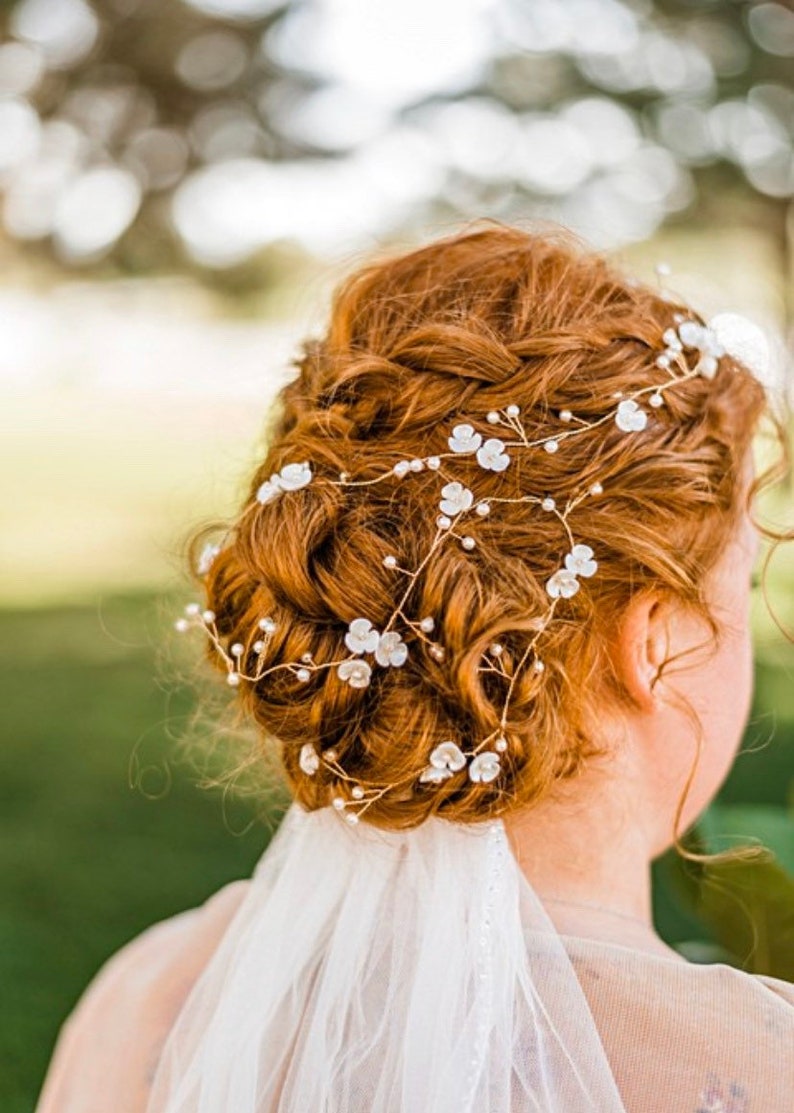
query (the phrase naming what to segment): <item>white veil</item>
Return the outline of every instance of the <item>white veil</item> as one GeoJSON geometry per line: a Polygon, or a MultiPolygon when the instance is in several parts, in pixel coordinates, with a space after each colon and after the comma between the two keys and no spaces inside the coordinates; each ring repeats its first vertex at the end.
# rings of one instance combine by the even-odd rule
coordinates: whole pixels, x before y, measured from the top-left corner
{"type": "Polygon", "coordinates": [[[146,1113],[491,1113],[625,1111],[597,1029],[564,943],[515,859],[501,819],[470,826],[433,817],[408,831],[382,831],[363,822],[350,826],[330,806],[308,813],[294,801],[256,866],[249,889],[211,959],[192,988],[166,1040],[153,1082],[146,1113]]]}

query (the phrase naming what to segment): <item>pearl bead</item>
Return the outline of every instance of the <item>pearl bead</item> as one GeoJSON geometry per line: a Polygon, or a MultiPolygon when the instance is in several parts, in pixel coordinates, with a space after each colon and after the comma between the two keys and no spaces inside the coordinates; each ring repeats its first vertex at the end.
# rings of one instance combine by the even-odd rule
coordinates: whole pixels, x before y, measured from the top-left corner
{"type": "Polygon", "coordinates": [[[535,672],[540,673],[545,670],[545,665],[543,661],[537,658],[534,662],[533,667],[535,672]]]}
{"type": "Polygon", "coordinates": [[[189,626],[188,621],[184,618],[179,618],[173,623],[177,631],[183,632],[187,630],[189,626]]]}
{"type": "Polygon", "coordinates": [[[503,652],[503,648],[502,644],[496,642],[491,644],[489,650],[492,656],[496,657],[500,656],[503,652]]]}
{"type": "Polygon", "coordinates": [[[202,611],[202,616],[203,620],[207,623],[213,622],[216,616],[214,610],[209,609],[202,611]]]}
{"type": "Polygon", "coordinates": [[[312,663],[312,655],[310,652],[306,652],[301,656],[301,660],[305,663],[312,663]]]}
{"type": "Polygon", "coordinates": [[[419,624],[422,631],[426,632],[430,632],[434,629],[435,625],[435,621],[433,617],[429,616],[422,619],[419,624]]]}
{"type": "Polygon", "coordinates": [[[445,515],[439,515],[436,520],[437,527],[445,530],[451,527],[451,519],[445,515]]]}
{"type": "Polygon", "coordinates": [[[663,369],[669,368],[670,362],[670,358],[667,354],[663,354],[656,358],[655,362],[657,366],[663,369]]]}
{"type": "Polygon", "coordinates": [[[269,633],[275,632],[276,627],[275,623],[270,617],[266,617],[259,620],[259,627],[269,633]]]}
{"type": "Polygon", "coordinates": [[[549,453],[553,453],[557,452],[559,446],[557,440],[552,439],[545,441],[544,446],[545,450],[549,453]]]}
{"type": "Polygon", "coordinates": [[[231,647],[231,654],[236,657],[241,656],[244,651],[244,647],[240,642],[234,643],[231,647]]]}
{"type": "Polygon", "coordinates": [[[309,680],[311,675],[309,670],[305,668],[300,668],[297,672],[297,677],[300,681],[304,682],[309,680]]]}
{"type": "Polygon", "coordinates": [[[618,391],[613,392],[613,397],[618,399],[623,397],[624,392],[622,390],[618,390],[618,391]]]}
{"type": "Polygon", "coordinates": [[[439,661],[443,660],[444,656],[444,649],[439,645],[435,644],[430,647],[429,652],[435,659],[439,661]]]}
{"type": "Polygon", "coordinates": [[[487,415],[487,419],[488,423],[495,424],[499,423],[500,419],[500,414],[496,411],[489,411],[487,415]]]}
{"type": "Polygon", "coordinates": [[[185,613],[189,615],[197,615],[200,611],[200,607],[198,603],[193,602],[185,606],[185,613]]]}
{"type": "Polygon", "coordinates": [[[476,545],[476,540],[472,537],[467,535],[463,537],[461,543],[463,548],[470,551],[474,549],[476,545]]]}
{"type": "Polygon", "coordinates": [[[395,475],[399,477],[405,476],[410,469],[410,462],[407,460],[401,460],[394,465],[392,470],[395,475]]]}
{"type": "Polygon", "coordinates": [[[494,746],[495,750],[499,752],[503,752],[507,750],[508,746],[508,742],[504,736],[501,736],[495,740],[494,746]]]}
{"type": "Polygon", "coordinates": [[[346,482],[349,478],[349,473],[345,471],[339,472],[339,480],[342,482],[346,482]]]}
{"type": "Polygon", "coordinates": [[[230,672],[227,676],[227,683],[231,686],[238,686],[240,678],[238,673],[234,672],[230,672]]]}
{"type": "Polygon", "coordinates": [[[329,761],[336,761],[338,756],[338,752],[332,748],[327,750],[324,756],[329,761]]]}
{"type": "Polygon", "coordinates": [[[424,463],[422,459],[418,458],[413,458],[410,462],[409,466],[411,471],[416,472],[421,472],[424,468],[424,463]]]}
{"type": "Polygon", "coordinates": [[[571,421],[572,417],[572,412],[566,409],[559,412],[560,420],[567,423],[571,421]]]}
{"type": "Polygon", "coordinates": [[[352,796],[357,799],[363,798],[364,794],[364,790],[361,786],[357,785],[352,788],[352,796]]]}
{"type": "Polygon", "coordinates": [[[650,396],[649,403],[652,407],[657,408],[663,405],[664,401],[663,395],[657,392],[650,396]]]}
{"type": "Polygon", "coordinates": [[[590,493],[594,495],[598,495],[603,493],[603,487],[601,483],[597,481],[591,485],[590,489],[590,493]]]}
{"type": "Polygon", "coordinates": [[[261,653],[264,648],[265,643],[261,640],[257,640],[253,645],[254,652],[258,654],[261,653]]]}
{"type": "Polygon", "coordinates": [[[440,468],[441,462],[440,458],[437,456],[432,456],[427,459],[426,463],[428,468],[432,470],[437,470],[440,468]]]}
{"type": "Polygon", "coordinates": [[[388,568],[392,569],[396,567],[397,563],[396,557],[390,554],[383,558],[383,565],[388,568]]]}
{"type": "Polygon", "coordinates": [[[477,504],[476,508],[476,512],[478,515],[483,517],[489,514],[491,508],[489,502],[482,502],[477,504]]]}
{"type": "Polygon", "coordinates": [[[542,508],[546,511],[553,511],[556,506],[556,502],[554,498],[550,497],[545,497],[541,503],[542,508]]]}
{"type": "Polygon", "coordinates": [[[515,417],[519,415],[520,411],[519,406],[515,404],[511,404],[506,407],[506,413],[508,416],[515,417]]]}
{"type": "Polygon", "coordinates": [[[332,802],[333,806],[336,810],[341,810],[345,807],[345,802],[342,797],[336,796],[338,797],[334,797],[332,802]]]}
{"type": "Polygon", "coordinates": [[[346,815],[346,820],[349,824],[354,825],[359,822],[359,818],[357,814],[351,812],[346,815]]]}

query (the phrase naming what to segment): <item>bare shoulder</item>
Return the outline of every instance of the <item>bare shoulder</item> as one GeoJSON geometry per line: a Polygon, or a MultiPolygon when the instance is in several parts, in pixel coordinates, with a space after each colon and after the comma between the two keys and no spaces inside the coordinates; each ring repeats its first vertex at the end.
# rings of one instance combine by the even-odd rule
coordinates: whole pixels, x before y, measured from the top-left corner
{"type": "Polygon", "coordinates": [[[209,959],[250,887],[250,880],[237,880],[222,887],[201,905],[155,923],[118,950],[101,966],[60,1028],[35,1113],[99,1113],[112,1107],[116,1113],[142,1113],[147,1101],[147,1085],[164,1040],[189,991],[209,959]]]}

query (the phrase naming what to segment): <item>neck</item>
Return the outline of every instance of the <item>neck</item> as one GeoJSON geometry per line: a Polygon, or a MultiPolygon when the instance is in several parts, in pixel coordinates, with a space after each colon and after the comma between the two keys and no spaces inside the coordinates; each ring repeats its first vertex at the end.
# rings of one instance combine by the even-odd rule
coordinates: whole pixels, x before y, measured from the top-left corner
{"type": "Polygon", "coordinates": [[[598,924],[615,933],[631,930],[653,930],[650,838],[639,817],[629,813],[603,785],[574,800],[571,790],[564,794],[568,798],[549,801],[503,817],[506,831],[517,862],[541,899],[548,897],[548,913],[554,921],[598,924]]]}

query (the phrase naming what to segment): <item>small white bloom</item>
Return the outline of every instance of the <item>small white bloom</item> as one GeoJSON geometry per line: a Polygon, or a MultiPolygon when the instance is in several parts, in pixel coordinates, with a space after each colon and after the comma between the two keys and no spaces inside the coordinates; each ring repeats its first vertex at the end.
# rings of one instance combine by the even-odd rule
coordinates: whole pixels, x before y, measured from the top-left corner
{"type": "Polygon", "coordinates": [[[577,575],[588,577],[592,576],[596,571],[598,566],[596,561],[592,559],[593,555],[593,551],[591,547],[585,544],[576,544],[569,553],[565,556],[565,568],[577,575]]]}
{"type": "Polygon", "coordinates": [[[454,741],[444,741],[434,748],[429,758],[431,766],[440,769],[449,769],[454,772],[466,766],[466,757],[454,741]]]}
{"type": "Polygon", "coordinates": [[[682,349],[682,341],[675,329],[669,328],[665,330],[662,338],[668,349],[673,352],[680,352],[682,349]]]}
{"type": "Polygon", "coordinates": [[[448,439],[448,443],[452,451],[461,454],[469,454],[476,451],[480,446],[482,442],[482,435],[474,430],[470,424],[458,424],[453,429],[452,435],[448,439]]]}
{"type": "Polygon", "coordinates": [[[692,320],[686,320],[679,325],[678,329],[678,333],[681,343],[687,348],[701,347],[706,338],[706,329],[696,321],[692,320]]]}
{"type": "Polygon", "coordinates": [[[718,360],[716,356],[704,352],[701,356],[696,366],[695,370],[700,374],[707,378],[711,379],[715,376],[718,366],[718,360]]]}
{"type": "Polygon", "coordinates": [[[365,618],[357,618],[350,623],[348,632],[344,638],[346,646],[354,653],[361,653],[374,652],[378,647],[380,636],[379,631],[373,628],[371,622],[365,618]]]}
{"type": "Polygon", "coordinates": [[[305,743],[301,749],[299,759],[299,764],[302,771],[309,775],[314,775],[319,767],[320,763],[319,755],[312,743],[305,743]]]}
{"type": "Polygon", "coordinates": [[[489,438],[477,451],[477,460],[483,468],[497,472],[504,471],[510,461],[509,455],[504,452],[504,442],[498,438],[489,438]]]}
{"type": "Polygon", "coordinates": [[[705,331],[704,343],[701,348],[702,352],[718,357],[718,358],[726,354],[726,350],[723,344],[719,339],[715,330],[709,327],[705,331]]]}
{"type": "Polygon", "coordinates": [[[283,490],[295,490],[306,486],[312,478],[312,474],[308,461],[299,463],[291,463],[283,466],[278,475],[278,480],[279,484],[283,490]]]}
{"type": "Polygon", "coordinates": [[[209,570],[213,562],[221,547],[220,545],[208,542],[202,550],[197,563],[197,571],[199,575],[205,575],[209,570]]]}
{"type": "Polygon", "coordinates": [[[378,646],[375,650],[375,657],[378,663],[384,666],[401,666],[407,658],[408,650],[407,646],[402,639],[399,633],[390,631],[381,635],[378,646]]]}
{"type": "Polygon", "coordinates": [[[263,504],[268,502],[281,492],[281,488],[278,479],[278,475],[274,473],[269,479],[264,481],[259,487],[256,493],[256,500],[263,504]]]}
{"type": "Polygon", "coordinates": [[[619,428],[625,432],[638,431],[644,429],[647,423],[648,415],[633,398],[619,402],[615,417],[615,421],[619,428]]]}
{"type": "Polygon", "coordinates": [[[548,594],[553,598],[561,597],[565,598],[569,598],[575,594],[579,589],[579,582],[575,573],[567,569],[560,569],[549,578],[546,583],[546,589],[548,594]]]}
{"type": "Polygon", "coordinates": [[[420,782],[424,782],[439,783],[452,776],[452,771],[447,768],[437,768],[433,766],[428,766],[422,772],[419,778],[420,782]]]}
{"type": "Polygon", "coordinates": [[[358,688],[363,688],[369,686],[371,675],[371,668],[367,661],[359,659],[353,659],[341,662],[338,667],[337,672],[340,678],[348,681],[351,687],[358,688]]]}
{"type": "Polygon", "coordinates": [[[458,481],[452,481],[443,487],[441,493],[443,497],[439,505],[443,513],[447,515],[455,515],[470,508],[473,502],[473,492],[458,481]]]}
{"type": "Polygon", "coordinates": [[[474,757],[469,767],[469,778],[475,782],[489,782],[495,779],[500,771],[500,757],[498,753],[491,751],[484,751],[474,757]]]}

